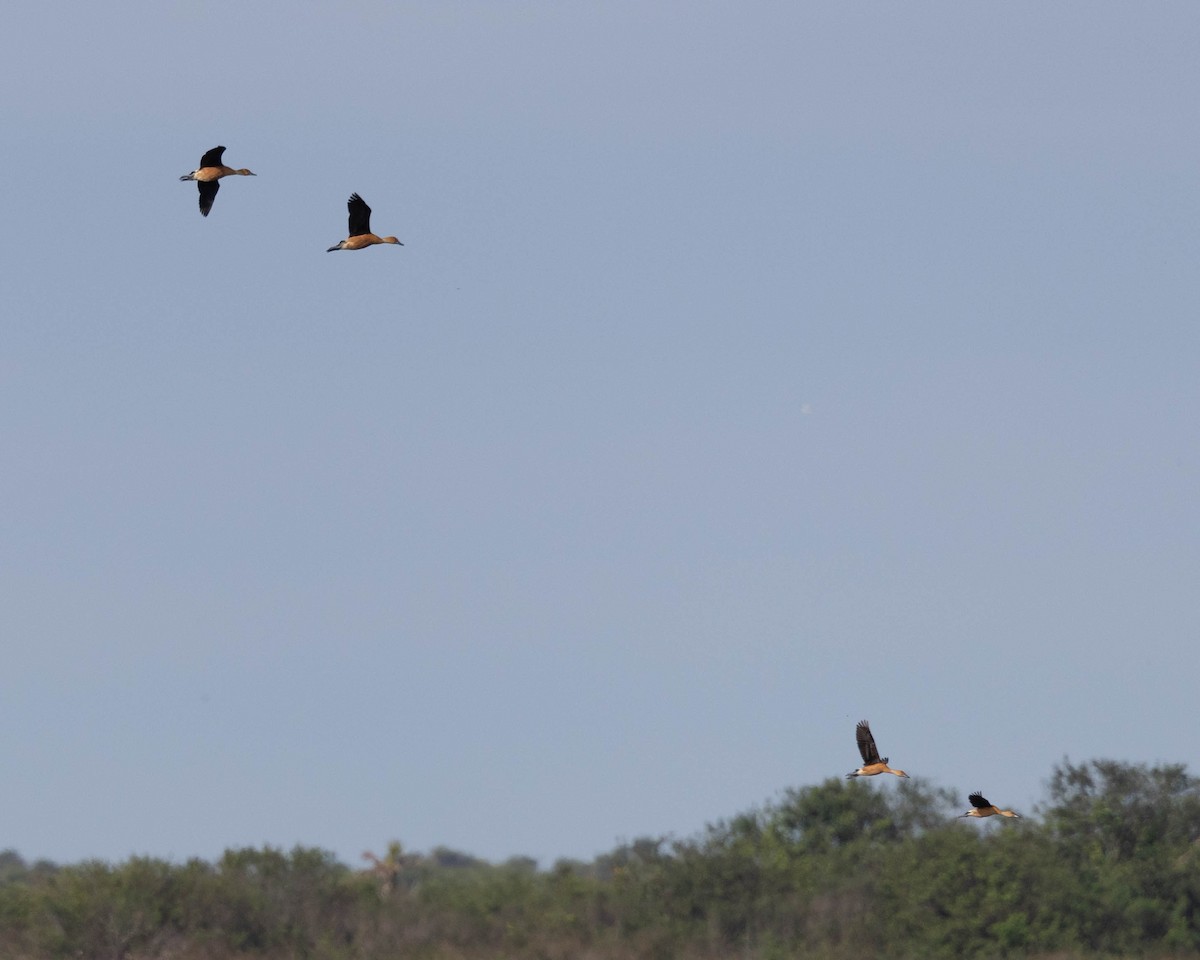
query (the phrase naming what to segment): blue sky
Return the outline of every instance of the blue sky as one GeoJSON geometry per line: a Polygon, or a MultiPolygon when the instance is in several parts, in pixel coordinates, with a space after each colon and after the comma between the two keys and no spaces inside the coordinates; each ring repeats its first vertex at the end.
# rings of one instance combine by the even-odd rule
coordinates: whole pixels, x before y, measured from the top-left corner
{"type": "Polygon", "coordinates": [[[634,3],[135,3],[113,8],[25,7],[0,40],[6,168],[0,415],[1,846],[49,859],[216,856],[230,845],[321,845],[349,862],[393,838],[422,851],[440,843],[486,857],[589,858],[638,835],[680,834],[857,766],[853,723],[867,717],[892,762],[933,783],[1030,812],[1056,762],[1104,757],[1150,763],[1190,760],[1197,666],[1200,455],[1196,443],[1199,13],[1193,5],[634,3]],[[206,220],[184,175],[215,144],[258,177],[227,180],[206,220]],[[406,245],[335,254],[352,190],[372,204],[374,230],[406,245]]]}

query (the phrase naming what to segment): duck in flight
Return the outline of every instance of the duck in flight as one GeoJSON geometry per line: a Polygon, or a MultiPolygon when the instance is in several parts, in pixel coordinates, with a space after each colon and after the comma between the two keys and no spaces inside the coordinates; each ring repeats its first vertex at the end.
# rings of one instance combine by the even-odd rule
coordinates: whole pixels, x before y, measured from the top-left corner
{"type": "Polygon", "coordinates": [[[1020,815],[1010,810],[1003,810],[990,803],[983,796],[979,791],[969,795],[969,800],[973,807],[958,818],[970,817],[981,818],[997,815],[1010,818],[1020,818],[1020,815]]]}
{"type": "Polygon", "coordinates": [[[196,181],[199,192],[199,208],[203,216],[207,217],[212,207],[219,188],[219,179],[230,175],[249,176],[257,176],[247,168],[235,169],[222,164],[222,155],[226,147],[217,146],[204,153],[196,170],[180,177],[180,181],[196,181]]]}
{"type": "Polygon", "coordinates": [[[370,232],[370,221],[371,209],[357,193],[353,193],[347,202],[348,212],[348,238],[327,249],[327,253],[339,250],[357,250],[376,244],[387,244],[404,245],[394,236],[380,237],[370,232]]]}
{"type": "Polygon", "coordinates": [[[902,778],[910,778],[904,770],[889,768],[887,756],[881,759],[872,734],[867,721],[863,720],[856,725],[856,740],[864,764],[855,771],[847,774],[845,778],[853,778],[861,776],[872,776],[884,773],[889,773],[902,778]]]}

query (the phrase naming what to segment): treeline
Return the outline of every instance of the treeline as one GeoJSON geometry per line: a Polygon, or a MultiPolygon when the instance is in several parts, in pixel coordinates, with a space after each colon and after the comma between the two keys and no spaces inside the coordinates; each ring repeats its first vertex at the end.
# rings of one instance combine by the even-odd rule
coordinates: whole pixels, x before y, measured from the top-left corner
{"type": "Polygon", "coordinates": [[[321,850],[231,849],[216,863],[135,858],[116,866],[94,861],[63,867],[0,853],[0,956],[8,960],[284,960],[332,960],[532,958],[539,960],[715,960],[719,957],[922,960],[1015,957],[1200,957],[1200,783],[1181,765],[1148,767],[1100,760],[1055,768],[1039,818],[1016,821],[960,821],[957,797],[916,780],[883,786],[837,779],[787,792],[780,800],[719,823],[688,839],[642,838],[589,862],[561,861],[545,872],[525,857],[494,865],[445,849],[407,855],[397,842],[363,869],[352,869],[321,850]]]}

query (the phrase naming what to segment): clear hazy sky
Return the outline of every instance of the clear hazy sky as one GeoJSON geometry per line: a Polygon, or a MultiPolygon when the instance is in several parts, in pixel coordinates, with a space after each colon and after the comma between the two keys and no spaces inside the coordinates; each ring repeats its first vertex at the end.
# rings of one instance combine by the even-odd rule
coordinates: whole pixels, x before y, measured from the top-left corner
{"type": "Polygon", "coordinates": [[[4,175],[0,240],[0,846],[51,859],[217,856],[228,846],[316,844],[351,862],[394,837],[420,851],[442,843],[483,857],[588,858],[641,835],[678,835],[857,766],[853,723],[870,718],[882,751],[914,775],[1030,812],[1060,759],[1190,762],[1196,727],[1200,457],[1197,441],[1200,272],[1200,9],[1193,3],[346,2],[24,4],[0,34],[4,175]],[[207,220],[183,175],[214,145],[259,176],[226,180],[207,220]],[[335,254],[352,190],[374,207],[373,227],[406,245],[335,254]]]}

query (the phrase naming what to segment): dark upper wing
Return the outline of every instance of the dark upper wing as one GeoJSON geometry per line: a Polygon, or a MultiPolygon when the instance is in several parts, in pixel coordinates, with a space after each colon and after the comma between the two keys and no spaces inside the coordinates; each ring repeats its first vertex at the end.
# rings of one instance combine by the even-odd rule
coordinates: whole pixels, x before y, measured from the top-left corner
{"type": "Polygon", "coordinates": [[[980,792],[976,792],[969,795],[969,801],[975,808],[984,809],[992,806],[983,796],[980,792]]]}
{"type": "Polygon", "coordinates": [[[856,737],[859,750],[865,765],[869,765],[880,762],[880,757],[872,734],[870,730],[868,722],[864,720],[859,722],[856,726],[856,737]]]}
{"type": "Polygon", "coordinates": [[[222,166],[222,157],[223,153],[226,148],[223,146],[217,146],[204,153],[199,164],[199,168],[218,166],[222,166]]]}
{"type": "Polygon", "coordinates": [[[349,225],[348,235],[352,237],[370,233],[370,222],[371,209],[356,192],[350,196],[347,204],[349,213],[348,221],[349,225]]]}
{"type": "Polygon", "coordinates": [[[202,215],[207,216],[212,208],[215,198],[219,189],[219,180],[213,180],[211,181],[197,181],[199,193],[199,205],[202,215]]]}

